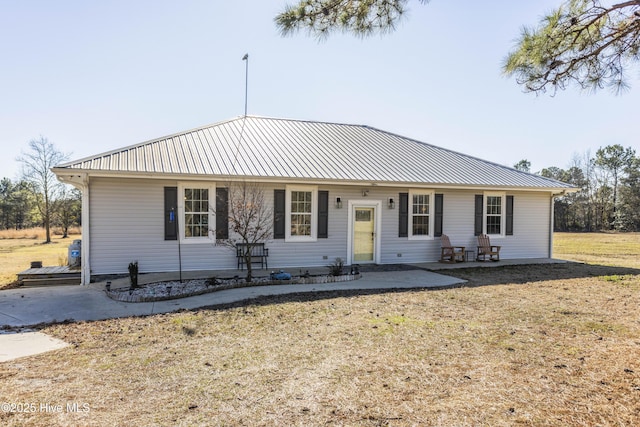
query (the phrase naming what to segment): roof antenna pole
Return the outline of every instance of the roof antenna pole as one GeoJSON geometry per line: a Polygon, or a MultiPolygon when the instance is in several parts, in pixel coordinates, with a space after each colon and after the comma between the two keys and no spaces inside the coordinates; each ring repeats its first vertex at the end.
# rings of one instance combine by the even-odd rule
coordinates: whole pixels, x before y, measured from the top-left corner
{"type": "Polygon", "coordinates": [[[246,118],[247,114],[247,109],[248,89],[248,74],[249,56],[247,52],[243,57],[241,60],[246,61],[245,80],[245,102],[244,115],[246,118]]]}

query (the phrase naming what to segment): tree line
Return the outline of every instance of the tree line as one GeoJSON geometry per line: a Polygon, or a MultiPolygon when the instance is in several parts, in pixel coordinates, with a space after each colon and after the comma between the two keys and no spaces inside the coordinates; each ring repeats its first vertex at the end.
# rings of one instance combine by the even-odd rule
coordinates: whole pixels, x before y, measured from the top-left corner
{"type": "MultiPolygon", "coordinates": [[[[640,231],[640,160],[634,149],[616,144],[599,148],[594,157],[588,152],[582,155],[575,155],[567,169],[552,167],[546,168],[539,172],[540,175],[573,185],[580,190],[556,198],[554,204],[554,222],[556,231],[640,231]]],[[[517,169],[529,172],[530,162],[523,160],[513,166],[517,169]]]]}
{"type": "Polygon", "coordinates": [[[6,177],[0,181],[0,230],[13,229],[17,230],[35,227],[43,227],[46,231],[46,243],[51,242],[51,227],[60,227],[65,238],[71,226],[81,225],[81,191],[59,182],[51,170],[52,167],[66,160],[68,156],[61,153],[44,137],[30,141],[28,151],[23,153],[17,160],[22,166],[20,177],[14,181],[6,177]]]}
{"type": "MultiPolygon", "coordinates": [[[[36,191],[31,183],[23,179],[13,181],[6,177],[0,180],[0,230],[6,230],[11,229],[18,230],[36,227],[45,227],[45,219],[39,208],[43,203],[41,194],[36,191]]],[[[69,227],[81,225],[80,215],[81,211],[81,193],[75,188],[64,188],[59,195],[52,201],[51,216],[51,227],[60,227],[66,236],[69,227]]]]}

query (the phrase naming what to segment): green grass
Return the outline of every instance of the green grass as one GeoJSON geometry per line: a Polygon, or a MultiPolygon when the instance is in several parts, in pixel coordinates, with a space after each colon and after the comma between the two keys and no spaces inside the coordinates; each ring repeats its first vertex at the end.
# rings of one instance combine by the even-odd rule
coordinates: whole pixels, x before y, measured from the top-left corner
{"type": "Polygon", "coordinates": [[[620,266],[637,268],[640,257],[640,233],[554,233],[554,257],[595,264],[620,266]]]}

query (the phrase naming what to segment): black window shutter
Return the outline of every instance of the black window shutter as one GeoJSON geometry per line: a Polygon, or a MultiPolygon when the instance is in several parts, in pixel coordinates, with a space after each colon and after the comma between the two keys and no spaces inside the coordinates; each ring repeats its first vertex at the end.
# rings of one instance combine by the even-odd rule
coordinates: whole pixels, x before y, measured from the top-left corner
{"type": "Polygon", "coordinates": [[[285,239],[285,218],[286,210],[285,212],[286,195],[285,190],[276,189],[274,192],[274,239],[285,239]]]}
{"type": "Polygon", "coordinates": [[[483,195],[475,195],[475,223],[474,232],[475,236],[482,234],[483,226],[483,195]]]}
{"type": "Polygon", "coordinates": [[[409,215],[408,208],[408,193],[399,193],[399,232],[398,237],[408,237],[408,219],[409,215]]]}
{"type": "Polygon", "coordinates": [[[177,205],[177,187],[164,187],[164,208],[165,212],[164,219],[164,234],[165,232],[164,240],[177,240],[177,229],[178,212],[177,205]]]}
{"type": "Polygon", "coordinates": [[[318,225],[317,238],[328,238],[328,222],[329,200],[329,191],[318,191],[318,217],[317,221],[318,225]]]}
{"type": "Polygon", "coordinates": [[[216,217],[216,239],[229,239],[228,218],[228,188],[216,188],[216,207],[215,211],[216,217]]]}
{"type": "Polygon", "coordinates": [[[508,235],[513,235],[513,212],[514,196],[507,196],[506,199],[506,230],[505,234],[508,235]]]}
{"type": "Polygon", "coordinates": [[[438,237],[443,235],[443,194],[435,194],[435,225],[434,236],[438,237]]]}

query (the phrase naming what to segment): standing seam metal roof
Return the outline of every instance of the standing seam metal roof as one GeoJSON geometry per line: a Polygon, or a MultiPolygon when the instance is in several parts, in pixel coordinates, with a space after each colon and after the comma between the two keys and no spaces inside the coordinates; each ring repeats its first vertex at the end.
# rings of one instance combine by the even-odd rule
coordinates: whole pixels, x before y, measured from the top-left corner
{"type": "Polygon", "coordinates": [[[366,126],[250,116],[246,116],[210,125],[59,165],[56,169],[68,169],[80,171],[104,171],[114,173],[140,173],[164,175],[233,176],[240,177],[333,180],[427,184],[570,189],[570,185],[484,160],[366,126]]]}

